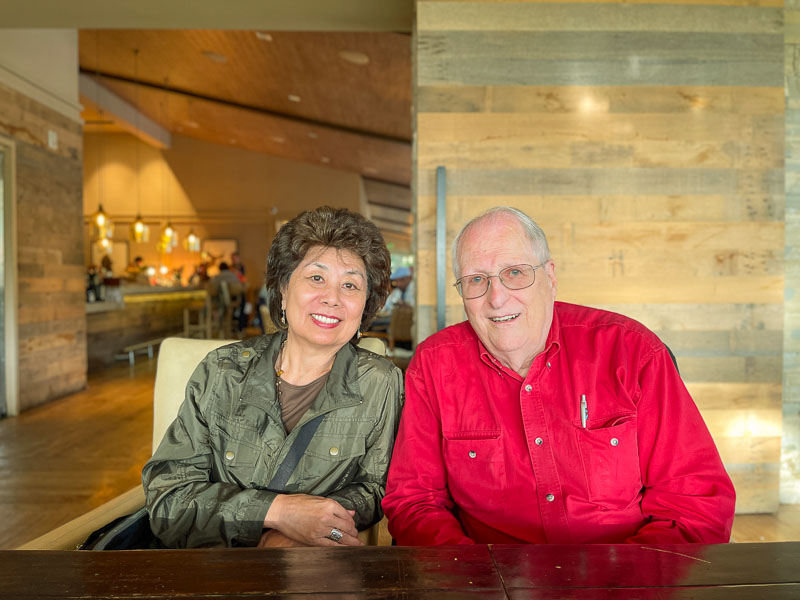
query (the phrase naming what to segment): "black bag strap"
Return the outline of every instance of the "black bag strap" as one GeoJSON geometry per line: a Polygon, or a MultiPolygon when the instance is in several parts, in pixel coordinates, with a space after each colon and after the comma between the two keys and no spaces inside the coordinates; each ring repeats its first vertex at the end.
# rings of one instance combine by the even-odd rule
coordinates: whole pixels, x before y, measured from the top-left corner
{"type": "Polygon", "coordinates": [[[283,492],[285,486],[303,455],[315,433],[325,416],[325,414],[321,414],[304,424],[291,446],[289,451],[269,483],[267,487],[270,491],[277,492],[283,492]]]}

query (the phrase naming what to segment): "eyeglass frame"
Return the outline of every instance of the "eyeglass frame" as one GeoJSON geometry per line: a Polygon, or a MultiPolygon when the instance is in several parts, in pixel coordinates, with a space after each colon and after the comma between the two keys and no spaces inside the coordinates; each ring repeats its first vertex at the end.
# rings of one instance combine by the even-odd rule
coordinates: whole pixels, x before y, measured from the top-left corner
{"type": "Polygon", "coordinates": [[[536,270],[545,266],[550,261],[545,261],[535,266],[527,263],[523,263],[507,266],[495,275],[490,275],[478,272],[465,275],[457,279],[453,285],[458,291],[460,297],[465,300],[477,299],[484,296],[489,290],[491,286],[491,278],[498,278],[506,289],[513,290],[517,290],[526,289],[534,284],[536,280],[536,270]],[[517,267],[524,267],[531,267],[534,277],[532,282],[525,286],[518,288],[511,288],[505,283],[500,275],[503,271],[517,267]],[[462,280],[477,275],[481,275],[487,278],[486,290],[480,295],[469,298],[464,297],[461,285],[462,280]]]}

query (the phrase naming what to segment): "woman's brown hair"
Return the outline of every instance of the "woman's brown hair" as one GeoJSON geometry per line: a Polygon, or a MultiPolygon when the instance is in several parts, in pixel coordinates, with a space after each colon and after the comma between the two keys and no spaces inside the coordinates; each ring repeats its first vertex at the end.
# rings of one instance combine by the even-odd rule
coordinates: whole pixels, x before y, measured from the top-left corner
{"type": "MultiPolygon", "coordinates": [[[[384,304],[389,292],[391,268],[390,255],[383,238],[376,225],[361,215],[345,209],[336,209],[325,206],[301,214],[283,225],[273,241],[268,254],[266,274],[267,303],[271,317],[277,328],[287,329],[281,322],[281,290],[287,287],[292,274],[311,248],[316,246],[350,251],[364,262],[367,273],[367,299],[361,321],[360,331],[366,330],[384,304]]],[[[353,342],[358,342],[355,336],[353,342]]]]}

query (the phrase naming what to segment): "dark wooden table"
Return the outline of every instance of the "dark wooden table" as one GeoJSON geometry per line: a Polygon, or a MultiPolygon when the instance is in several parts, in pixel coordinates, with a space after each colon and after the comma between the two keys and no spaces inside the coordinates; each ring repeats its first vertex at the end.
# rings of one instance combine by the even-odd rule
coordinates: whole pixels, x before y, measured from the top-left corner
{"type": "Polygon", "coordinates": [[[704,599],[800,598],[800,542],[749,544],[652,546],[618,545],[560,546],[535,545],[527,546],[486,545],[431,548],[366,547],[358,548],[261,550],[256,549],[101,552],[0,551],[0,598],[182,598],[305,597],[309,600],[402,598],[441,599],[511,598],[672,599],[704,599]]]}

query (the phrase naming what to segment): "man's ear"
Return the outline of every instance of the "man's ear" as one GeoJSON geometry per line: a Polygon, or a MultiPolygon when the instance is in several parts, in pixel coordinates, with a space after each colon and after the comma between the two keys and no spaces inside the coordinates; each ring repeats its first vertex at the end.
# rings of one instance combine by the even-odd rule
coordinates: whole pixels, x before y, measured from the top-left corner
{"type": "Polygon", "coordinates": [[[555,265],[553,261],[549,260],[545,266],[545,271],[550,284],[551,293],[554,301],[557,295],[557,279],[555,271],[555,265]]]}

